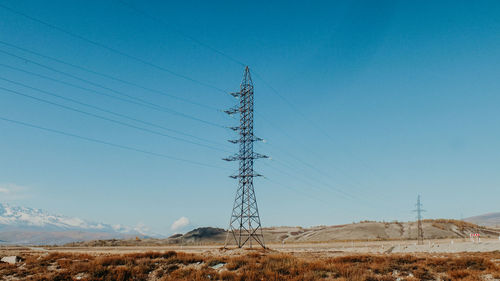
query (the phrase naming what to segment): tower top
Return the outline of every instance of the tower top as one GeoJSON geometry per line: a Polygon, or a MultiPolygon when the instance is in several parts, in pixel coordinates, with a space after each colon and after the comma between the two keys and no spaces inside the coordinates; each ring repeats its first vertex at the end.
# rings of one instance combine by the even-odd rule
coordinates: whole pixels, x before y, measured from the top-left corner
{"type": "Polygon", "coordinates": [[[253,89],[253,82],[251,77],[250,70],[248,66],[246,66],[245,69],[242,82],[240,86],[240,90],[242,91],[242,95],[244,89],[248,91],[250,89],[254,90],[253,89]]]}

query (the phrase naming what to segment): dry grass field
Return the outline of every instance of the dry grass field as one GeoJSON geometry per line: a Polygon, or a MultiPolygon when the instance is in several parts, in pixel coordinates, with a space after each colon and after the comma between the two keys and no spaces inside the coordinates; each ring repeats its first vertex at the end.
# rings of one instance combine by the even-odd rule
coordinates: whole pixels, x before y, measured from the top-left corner
{"type": "Polygon", "coordinates": [[[159,280],[330,280],[500,280],[500,252],[466,253],[428,253],[394,254],[355,253],[343,252],[333,256],[312,254],[306,252],[286,253],[273,250],[221,250],[201,251],[197,253],[188,253],[176,251],[142,251],[130,253],[104,252],[94,252],[89,249],[88,253],[50,250],[42,251],[26,248],[22,248],[1,249],[1,255],[12,254],[20,255],[22,261],[16,264],[0,263],[0,280],[159,280]]]}

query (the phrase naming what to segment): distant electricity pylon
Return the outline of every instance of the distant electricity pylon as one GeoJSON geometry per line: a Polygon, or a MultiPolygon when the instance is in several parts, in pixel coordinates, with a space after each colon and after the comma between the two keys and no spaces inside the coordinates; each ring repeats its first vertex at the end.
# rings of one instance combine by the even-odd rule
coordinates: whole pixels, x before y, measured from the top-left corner
{"type": "Polygon", "coordinates": [[[239,153],[233,156],[223,159],[227,161],[239,161],[239,173],[230,177],[238,180],[238,186],[229,225],[229,231],[226,238],[225,245],[226,247],[232,238],[241,249],[248,241],[251,248],[253,239],[265,249],[265,245],[253,183],[253,178],[261,175],[255,173],[253,167],[253,163],[255,159],[268,157],[253,151],[253,142],[263,140],[255,137],[253,132],[254,96],[253,84],[248,66],[245,69],[243,80],[240,86],[240,91],[235,93],[230,94],[239,99],[239,104],[235,107],[224,112],[230,115],[239,113],[240,123],[239,127],[230,127],[239,134],[239,139],[229,141],[235,144],[239,143],[239,153]]]}
{"type": "Polygon", "coordinates": [[[417,212],[417,223],[418,227],[417,236],[417,240],[419,245],[422,245],[423,243],[424,236],[422,222],[422,212],[424,212],[426,211],[422,209],[422,203],[421,205],[420,195],[418,195],[417,199],[416,208],[413,212],[417,212]]]}

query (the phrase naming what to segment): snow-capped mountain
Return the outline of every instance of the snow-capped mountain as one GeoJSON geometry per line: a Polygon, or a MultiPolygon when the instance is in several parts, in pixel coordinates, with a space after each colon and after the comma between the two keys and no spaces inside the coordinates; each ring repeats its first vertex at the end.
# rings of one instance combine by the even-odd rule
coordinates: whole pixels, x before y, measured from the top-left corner
{"type": "Polygon", "coordinates": [[[144,227],[129,227],[121,225],[112,225],[87,221],[79,218],[50,214],[42,210],[24,207],[16,207],[0,203],[0,242],[11,244],[61,244],[76,241],[98,239],[125,238],[140,236],[159,236],[149,232],[144,227]]]}

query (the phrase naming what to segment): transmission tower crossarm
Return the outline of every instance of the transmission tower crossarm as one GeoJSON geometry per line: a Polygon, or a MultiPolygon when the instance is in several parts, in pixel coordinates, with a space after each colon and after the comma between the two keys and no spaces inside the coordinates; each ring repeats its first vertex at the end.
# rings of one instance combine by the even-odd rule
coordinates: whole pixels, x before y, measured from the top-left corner
{"type": "Polygon", "coordinates": [[[252,173],[254,174],[250,174],[242,175],[240,174],[236,175],[232,175],[228,177],[235,179],[239,178],[252,177],[262,177],[263,175],[256,173],[252,173]]]}
{"type": "MultiPolygon", "coordinates": [[[[264,139],[260,138],[254,136],[248,140],[245,140],[246,141],[255,141],[253,142],[260,141],[264,141],[262,140],[264,139]]],[[[238,143],[241,143],[243,140],[239,139],[235,140],[229,140],[227,141],[234,144],[238,143]]]]}
{"type": "Polygon", "coordinates": [[[223,112],[229,115],[232,115],[237,113],[241,110],[238,108],[232,108],[228,110],[224,110],[223,112]]]}
{"type": "Polygon", "coordinates": [[[253,159],[251,160],[265,158],[269,158],[268,156],[256,153],[252,153],[254,154],[246,155],[238,154],[224,158],[223,159],[223,160],[228,161],[235,161],[246,160],[253,159]]]}

